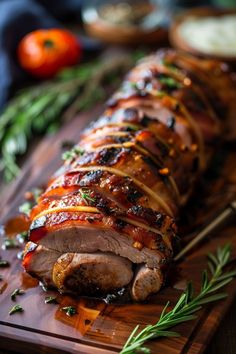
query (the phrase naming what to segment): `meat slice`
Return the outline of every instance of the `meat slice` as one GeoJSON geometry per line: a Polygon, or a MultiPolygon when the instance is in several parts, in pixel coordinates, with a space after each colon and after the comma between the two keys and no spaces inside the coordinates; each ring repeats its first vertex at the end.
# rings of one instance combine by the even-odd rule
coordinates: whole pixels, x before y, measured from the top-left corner
{"type": "Polygon", "coordinates": [[[60,257],[61,253],[55,250],[51,250],[41,245],[38,245],[32,242],[28,242],[25,247],[23,265],[27,272],[31,275],[37,278],[43,282],[44,286],[49,287],[54,287],[55,285],[52,279],[52,273],[53,267],[58,258],[60,257]]]}
{"type": "Polygon", "coordinates": [[[132,267],[132,263],[127,259],[107,253],[67,253],[59,257],[55,263],[53,269],[53,281],[60,292],[66,292],[70,291],[82,295],[90,294],[93,295],[99,295],[106,294],[129,284],[133,276],[132,267]]]}
{"type": "Polygon", "coordinates": [[[159,268],[150,268],[144,265],[141,265],[138,269],[134,278],[132,285],[131,295],[134,300],[137,301],[142,301],[146,299],[149,295],[155,293],[159,291],[163,283],[163,275],[159,268]]]}

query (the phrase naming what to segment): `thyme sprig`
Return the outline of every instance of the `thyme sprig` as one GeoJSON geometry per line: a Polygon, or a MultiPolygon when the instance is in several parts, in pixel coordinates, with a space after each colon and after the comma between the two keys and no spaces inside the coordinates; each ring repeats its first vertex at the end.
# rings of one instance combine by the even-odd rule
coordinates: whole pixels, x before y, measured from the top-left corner
{"type": "Polygon", "coordinates": [[[79,147],[80,146],[76,146],[71,149],[66,151],[62,154],[62,159],[67,162],[69,163],[76,158],[76,157],[81,156],[84,154],[84,150],[79,147]]]}
{"type": "Polygon", "coordinates": [[[144,327],[138,334],[139,325],[136,326],[124,346],[120,353],[121,354],[150,353],[150,350],[143,345],[148,341],[161,337],[175,337],[180,336],[177,332],[169,331],[170,328],[184,322],[193,320],[197,318],[196,312],[202,308],[202,305],[226,298],[227,297],[227,293],[216,292],[230,282],[236,275],[236,270],[224,272],[223,269],[229,261],[231,252],[230,244],[223,247],[218,247],[216,254],[210,253],[208,255],[208,266],[209,270],[204,270],[202,276],[201,290],[198,294],[194,295],[194,290],[191,282],[189,283],[185,292],[180,297],[176,304],[171,310],[167,311],[170,304],[168,301],[164,308],[157,323],[144,327]],[[211,277],[209,277],[209,272],[211,273],[211,277]]]}
{"type": "Polygon", "coordinates": [[[80,189],[79,192],[82,198],[85,202],[86,204],[90,204],[88,203],[89,201],[93,203],[95,202],[95,198],[91,197],[91,191],[87,188],[84,187],[80,189]]]}

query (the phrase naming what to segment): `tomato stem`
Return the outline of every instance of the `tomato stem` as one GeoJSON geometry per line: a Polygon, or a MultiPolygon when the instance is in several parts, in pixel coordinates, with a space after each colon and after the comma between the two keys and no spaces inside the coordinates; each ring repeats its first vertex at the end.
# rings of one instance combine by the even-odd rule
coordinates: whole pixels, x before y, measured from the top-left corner
{"type": "Polygon", "coordinates": [[[49,48],[55,47],[54,46],[54,42],[52,40],[48,39],[46,39],[43,43],[44,47],[49,48]]]}

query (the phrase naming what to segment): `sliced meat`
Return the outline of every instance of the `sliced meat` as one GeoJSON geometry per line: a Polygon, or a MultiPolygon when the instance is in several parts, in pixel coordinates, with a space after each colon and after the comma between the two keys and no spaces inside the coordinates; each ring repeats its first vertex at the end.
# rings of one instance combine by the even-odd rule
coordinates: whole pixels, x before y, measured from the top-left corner
{"type": "Polygon", "coordinates": [[[143,301],[151,294],[153,294],[159,291],[163,283],[163,276],[161,271],[157,268],[150,268],[145,265],[141,265],[138,269],[134,278],[132,285],[131,295],[134,300],[137,301],[143,301]]]}
{"type": "Polygon", "coordinates": [[[24,255],[23,265],[26,271],[31,275],[37,278],[43,282],[46,287],[54,287],[55,285],[52,279],[52,273],[53,267],[58,258],[60,257],[61,253],[55,250],[49,249],[41,245],[37,245],[32,242],[28,242],[25,248],[24,255]]]}
{"type": "Polygon", "coordinates": [[[199,177],[205,169],[224,130],[228,116],[232,114],[236,95],[235,87],[225,66],[213,60],[201,60],[173,50],[162,50],[141,61],[127,76],[120,89],[108,102],[104,114],[95,122],[91,123],[61,169],[53,176],[30,216],[32,222],[29,234],[30,242],[26,247],[23,264],[26,270],[44,282],[53,285],[63,292],[70,291],[93,296],[96,290],[105,293],[130,284],[131,294],[134,300],[141,301],[159,290],[163,282],[163,273],[172,259],[177,220],[181,206],[185,204],[192,193],[199,177]]]}
{"type": "Polygon", "coordinates": [[[132,263],[124,258],[110,254],[102,253],[86,253],[82,254],[76,253],[67,253],[59,257],[55,263],[53,269],[53,281],[55,285],[61,292],[68,291],[74,292],[81,295],[91,294],[96,295],[106,294],[129,284],[133,276],[132,267],[132,263]]]}

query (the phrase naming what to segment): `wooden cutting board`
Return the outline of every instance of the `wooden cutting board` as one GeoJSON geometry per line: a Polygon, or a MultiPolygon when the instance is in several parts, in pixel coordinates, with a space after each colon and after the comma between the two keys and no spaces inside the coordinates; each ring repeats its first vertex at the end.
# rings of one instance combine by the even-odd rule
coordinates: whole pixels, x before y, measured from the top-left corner
{"type": "MultiPolygon", "coordinates": [[[[227,242],[232,242],[232,258],[236,258],[236,225],[233,220],[190,253],[183,261],[173,268],[170,283],[147,302],[143,304],[107,304],[99,300],[89,299],[76,299],[66,296],[59,296],[60,304],[45,304],[44,300],[46,295],[56,295],[51,291],[47,294],[38,286],[37,282],[23,272],[16,250],[0,251],[1,257],[10,261],[11,267],[0,269],[3,279],[0,283],[0,348],[5,348],[19,352],[48,353],[116,353],[120,350],[133,328],[138,324],[144,325],[156,322],[164,305],[169,300],[173,305],[179,297],[188,280],[192,280],[195,287],[199,289],[202,270],[207,266],[206,255],[209,251],[214,252],[219,245],[223,245],[227,242]],[[9,316],[8,311],[14,304],[9,297],[14,288],[25,288],[25,294],[17,298],[17,302],[24,308],[24,312],[9,316]],[[59,309],[66,305],[73,305],[77,307],[78,314],[70,318],[59,309]]],[[[44,184],[48,178],[61,164],[61,145],[63,141],[68,140],[77,141],[82,129],[91,120],[96,118],[101,108],[97,108],[92,112],[80,115],[71,122],[67,123],[56,135],[44,138],[27,160],[18,179],[13,184],[2,191],[0,200],[1,224],[16,214],[18,207],[23,201],[24,192],[34,187],[44,184]]],[[[198,198],[193,197],[186,209],[180,222],[180,229],[183,234],[188,234],[192,231],[196,232],[206,221],[211,219],[215,213],[236,195],[236,152],[229,146],[224,151],[224,168],[220,169],[220,176],[214,178],[217,172],[213,169],[197,187],[198,198]]],[[[174,328],[182,335],[178,338],[160,339],[147,344],[152,353],[179,354],[199,354],[203,352],[217,327],[233,300],[236,293],[236,281],[232,281],[225,289],[229,294],[228,298],[213,305],[206,306],[199,314],[198,319],[174,328]]],[[[216,160],[214,168],[223,163],[216,160]]],[[[191,235],[184,238],[185,243],[190,239],[191,235]]],[[[222,161],[221,152],[217,158],[222,161]]]]}

